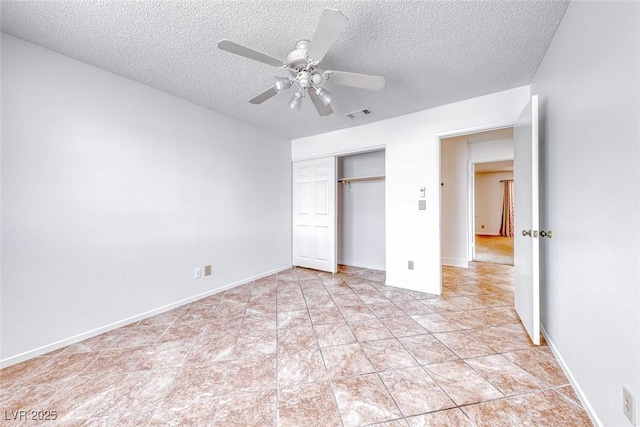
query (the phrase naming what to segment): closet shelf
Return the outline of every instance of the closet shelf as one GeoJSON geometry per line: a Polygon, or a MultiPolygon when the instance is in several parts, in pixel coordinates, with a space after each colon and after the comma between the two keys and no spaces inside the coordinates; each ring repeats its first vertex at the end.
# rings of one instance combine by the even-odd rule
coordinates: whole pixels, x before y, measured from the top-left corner
{"type": "Polygon", "coordinates": [[[362,181],[367,181],[382,180],[386,179],[384,175],[380,175],[376,176],[356,177],[348,178],[344,178],[338,179],[338,182],[346,183],[362,181]]]}

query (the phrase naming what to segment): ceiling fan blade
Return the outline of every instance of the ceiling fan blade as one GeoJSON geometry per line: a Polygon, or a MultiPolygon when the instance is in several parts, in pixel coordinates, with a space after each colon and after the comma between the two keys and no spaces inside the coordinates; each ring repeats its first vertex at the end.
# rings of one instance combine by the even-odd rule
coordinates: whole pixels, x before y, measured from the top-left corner
{"type": "Polygon", "coordinates": [[[224,39],[219,41],[218,42],[218,48],[244,57],[270,65],[277,67],[280,67],[284,65],[283,61],[233,42],[229,40],[224,39]]]}
{"type": "Polygon", "coordinates": [[[322,12],[317,26],[308,48],[307,53],[307,57],[313,61],[320,62],[324,57],[336,40],[347,24],[348,20],[341,12],[336,10],[325,8],[322,12]]]}
{"type": "Polygon", "coordinates": [[[248,101],[252,104],[260,104],[264,102],[277,94],[278,92],[274,86],[264,91],[258,95],[248,101]]]}
{"type": "Polygon", "coordinates": [[[326,71],[328,81],[332,83],[354,87],[364,89],[378,91],[382,89],[385,85],[385,78],[381,76],[374,76],[362,74],[337,71],[326,71]]]}
{"type": "Polygon", "coordinates": [[[333,111],[330,105],[325,105],[316,94],[314,88],[309,88],[308,91],[311,100],[314,105],[320,116],[326,116],[331,115],[333,111]]]}

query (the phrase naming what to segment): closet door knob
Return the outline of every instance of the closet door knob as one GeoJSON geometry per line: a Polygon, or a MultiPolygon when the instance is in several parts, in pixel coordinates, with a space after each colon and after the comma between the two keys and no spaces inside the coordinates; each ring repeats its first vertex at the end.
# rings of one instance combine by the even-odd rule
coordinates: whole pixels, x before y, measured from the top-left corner
{"type": "Polygon", "coordinates": [[[531,237],[531,230],[522,230],[522,235],[526,237],[527,236],[531,237]]]}
{"type": "Polygon", "coordinates": [[[545,237],[552,238],[553,236],[552,231],[550,230],[548,231],[540,231],[540,235],[541,237],[545,237]]]}

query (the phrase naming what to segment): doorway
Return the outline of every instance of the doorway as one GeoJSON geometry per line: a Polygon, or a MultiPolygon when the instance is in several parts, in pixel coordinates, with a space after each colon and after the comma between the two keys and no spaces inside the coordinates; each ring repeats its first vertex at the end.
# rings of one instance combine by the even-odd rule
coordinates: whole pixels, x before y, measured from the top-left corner
{"type": "Polygon", "coordinates": [[[385,218],[385,150],[378,150],[369,152],[348,154],[337,158],[337,174],[338,178],[337,201],[337,250],[338,270],[342,272],[366,269],[382,272],[386,271],[385,218]]]}
{"type": "Polygon", "coordinates": [[[514,247],[513,224],[514,218],[513,195],[513,160],[502,160],[504,161],[484,162],[472,164],[472,171],[473,175],[471,192],[473,196],[472,212],[471,213],[473,226],[471,231],[472,245],[472,261],[510,265],[514,265],[514,247]]]}
{"type": "MultiPolygon", "coordinates": [[[[513,170],[513,126],[497,129],[449,137],[441,138],[441,241],[442,265],[457,267],[468,268],[470,262],[476,260],[476,241],[485,239],[476,239],[476,230],[480,235],[499,234],[501,216],[497,220],[497,231],[489,233],[488,221],[476,224],[476,203],[475,186],[476,176],[475,172],[476,166],[483,172],[483,164],[503,162],[511,162],[511,174],[513,170]]],[[[486,195],[479,195],[480,203],[485,199],[486,195]]],[[[501,191],[497,198],[502,199],[501,191]]],[[[494,172],[489,169],[485,172],[494,172]]]]}

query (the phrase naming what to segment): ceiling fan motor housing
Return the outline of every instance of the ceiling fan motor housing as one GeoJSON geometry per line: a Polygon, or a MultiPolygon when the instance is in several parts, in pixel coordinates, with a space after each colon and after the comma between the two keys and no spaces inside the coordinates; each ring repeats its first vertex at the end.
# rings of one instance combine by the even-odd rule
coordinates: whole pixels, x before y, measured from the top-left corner
{"type": "Polygon", "coordinates": [[[302,69],[306,68],[309,64],[306,57],[307,50],[310,42],[307,40],[301,40],[296,43],[296,49],[287,55],[285,61],[290,73],[294,76],[302,69]]]}

